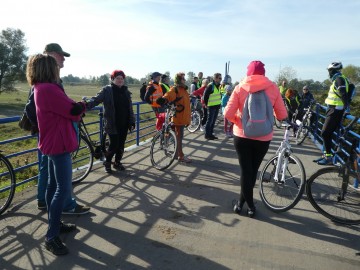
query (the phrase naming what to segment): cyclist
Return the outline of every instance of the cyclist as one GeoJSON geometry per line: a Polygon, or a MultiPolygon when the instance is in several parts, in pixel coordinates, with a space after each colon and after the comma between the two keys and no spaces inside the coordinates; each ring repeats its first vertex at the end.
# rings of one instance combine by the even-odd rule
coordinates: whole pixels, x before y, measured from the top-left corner
{"type": "Polygon", "coordinates": [[[294,136],[295,136],[296,130],[296,124],[292,120],[301,119],[302,102],[300,97],[296,91],[291,88],[289,88],[285,93],[285,103],[288,114],[288,121],[293,127],[294,136]],[[293,119],[293,117],[295,113],[297,113],[296,118],[297,119],[293,119]]]}
{"type": "Polygon", "coordinates": [[[176,108],[176,113],[173,118],[173,122],[175,126],[176,137],[177,137],[178,150],[177,154],[179,162],[189,163],[193,161],[184,155],[182,148],[182,142],[184,130],[185,126],[190,124],[191,115],[190,104],[190,100],[189,95],[187,91],[188,88],[185,83],[186,81],[184,73],[177,73],[175,77],[175,84],[171,87],[170,91],[166,93],[163,97],[158,98],[156,102],[161,106],[169,102],[175,102],[176,108]]]}
{"type": "Polygon", "coordinates": [[[328,95],[325,102],[328,106],[326,113],[326,117],[322,128],[321,135],[323,139],[324,151],[324,155],[319,159],[315,161],[320,165],[331,165],[333,162],[332,154],[331,150],[332,142],[331,140],[332,134],[339,126],[341,122],[345,110],[348,106],[347,91],[348,93],[348,83],[346,83],[346,77],[340,73],[343,67],[341,62],[332,62],[327,69],[332,83],[329,90],[328,95]]]}
{"type": "Polygon", "coordinates": [[[197,90],[193,92],[193,96],[197,96],[196,97],[201,99],[201,102],[203,111],[203,115],[200,127],[201,132],[202,131],[206,130],[205,129],[204,125],[205,126],[207,119],[207,109],[204,103],[203,96],[205,90],[209,82],[209,80],[208,79],[204,79],[203,81],[202,79],[202,84],[200,88],[197,90]]]}

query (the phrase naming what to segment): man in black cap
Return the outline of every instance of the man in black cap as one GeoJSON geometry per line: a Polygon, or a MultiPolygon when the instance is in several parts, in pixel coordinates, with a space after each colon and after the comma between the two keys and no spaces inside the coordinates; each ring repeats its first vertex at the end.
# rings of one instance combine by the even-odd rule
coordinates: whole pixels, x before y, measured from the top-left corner
{"type": "MultiPolygon", "coordinates": [[[[38,204],[38,209],[42,210],[46,210],[47,207],[45,201],[45,193],[47,188],[48,172],[48,157],[45,155],[41,155],[39,172],[38,183],[38,192],[37,196],[38,204]]],[[[54,57],[60,69],[64,67],[65,57],[70,57],[69,53],[63,51],[60,45],[55,43],[50,43],[45,46],[44,53],[50,55],[54,57]]],[[[63,214],[70,214],[77,215],[89,213],[90,207],[77,204],[76,199],[72,196],[66,199],[64,206],[63,214]]],[[[33,94],[32,94],[26,107],[26,111],[29,119],[37,125],[35,104],[33,100],[33,94]]]]}
{"type": "Polygon", "coordinates": [[[149,82],[145,96],[145,101],[151,105],[155,113],[157,119],[156,124],[156,128],[157,130],[161,130],[163,124],[165,119],[165,108],[160,105],[156,102],[157,99],[161,97],[166,94],[166,89],[161,87],[159,83],[162,74],[158,72],[155,72],[151,74],[151,81],[149,82]]]}

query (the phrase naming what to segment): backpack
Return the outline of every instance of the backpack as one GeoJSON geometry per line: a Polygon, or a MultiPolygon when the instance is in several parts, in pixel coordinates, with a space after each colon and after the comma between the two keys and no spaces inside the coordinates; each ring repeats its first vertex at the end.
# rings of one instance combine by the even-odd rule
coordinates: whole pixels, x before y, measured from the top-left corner
{"type": "Polygon", "coordinates": [[[258,137],[267,135],[271,133],[273,129],[274,120],[273,111],[273,107],[269,99],[264,90],[262,90],[253,93],[249,93],[245,101],[242,114],[242,124],[245,136],[250,137],[258,137]]]}
{"type": "Polygon", "coordinates": [[[144,103],[145,101],[145,96],[147,88],[147,84],[148,83],[144,82],[141,87],[140,90],[140,98],[144,103]]]}

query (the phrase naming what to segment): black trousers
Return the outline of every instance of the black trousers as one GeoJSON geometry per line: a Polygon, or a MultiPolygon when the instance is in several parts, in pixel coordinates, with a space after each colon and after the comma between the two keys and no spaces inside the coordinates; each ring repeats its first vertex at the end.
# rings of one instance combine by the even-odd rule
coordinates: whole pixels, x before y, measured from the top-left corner
{"type": "Polygon", "coordinates": [[[112,159],[115,154],[115,161],[116,161],[120,162],[122,158],[124,152],[126,137],[127,139],[127,132],[128,130],[124,128],[120,130],[118,134],[108,134],[109,138],[109,146],[107,150],[106,158],[106,162],[111,162],[112,159]]]}
{"type": "Polygon", "coordinates": [[[326,112],[326,116],[323,127],[322,128],[321,135],[323,139],[324,149],[325,147],[326,154],[331,154],[332,139],[332,135],[335,130],[339,127],[344,113],[344,110],[337,110],[333,107],[329,107],[326,112]]]}
{"type": "Polygon", "coordinates": [[[253,192],[257,176],[258,170],[264,157],[269,149],[270,141],[259,141],[251,139],[234,136],[234,144],[238,157],[241,171],[240,178],[240,184],[241,188],[240,195],[240,206],[242,207],[246,201],[248,208],[254,209],[253,192]]]}

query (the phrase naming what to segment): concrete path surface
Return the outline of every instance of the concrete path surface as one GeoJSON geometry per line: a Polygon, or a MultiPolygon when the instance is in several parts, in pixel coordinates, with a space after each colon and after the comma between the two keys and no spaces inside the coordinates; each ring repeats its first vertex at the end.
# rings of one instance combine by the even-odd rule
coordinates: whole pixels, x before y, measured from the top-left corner
{"type": "MultiPolygon", "coordinates": [[[[149,155],[149,144],[127,151],[124,156],[124,164],[128,170],[110,175],[105,174],[101,165],[97,165],[88,178],[74,188],[78,202],[92,207],[90,214],[79,216],[63,216],[64,221],[76,224],[78,228],[76,232],[60,235],[70,250],[70,254],[57,258],[44,248],[44,237],[47,227],[47,213],[36,208],[36,187],[21,194],[17,194],[9,211],[0,216],[0,269],[141,269],[178,270],[243,269],[360,269],[360,226],[344,226],[333,223],[315,211],[304,196],[295,208],[279,215],[266,209],[259,197],[257,184],[254,191],[258,213],[254,219],[248,218],[245,214],[237,215],[232,212],[231,201],[239,195],[239,167],[232,141],[223,135],[219,126],[218,131],[220,139],[216,141],[205,141],[200,131],[192,135],[185,131],[184,152],[194,160],[190,165],[175,163],[165,171],[159,171],[151,167],[149,155]]],[[[302,146],[293,148],[296,155],[303,161],[308,177],[320,167],[311,161],[321,153],[308,139],[302,146]]],[[[274,154],[281,140],[283,131],[277,130],[265,160],[274,154]]]]}

